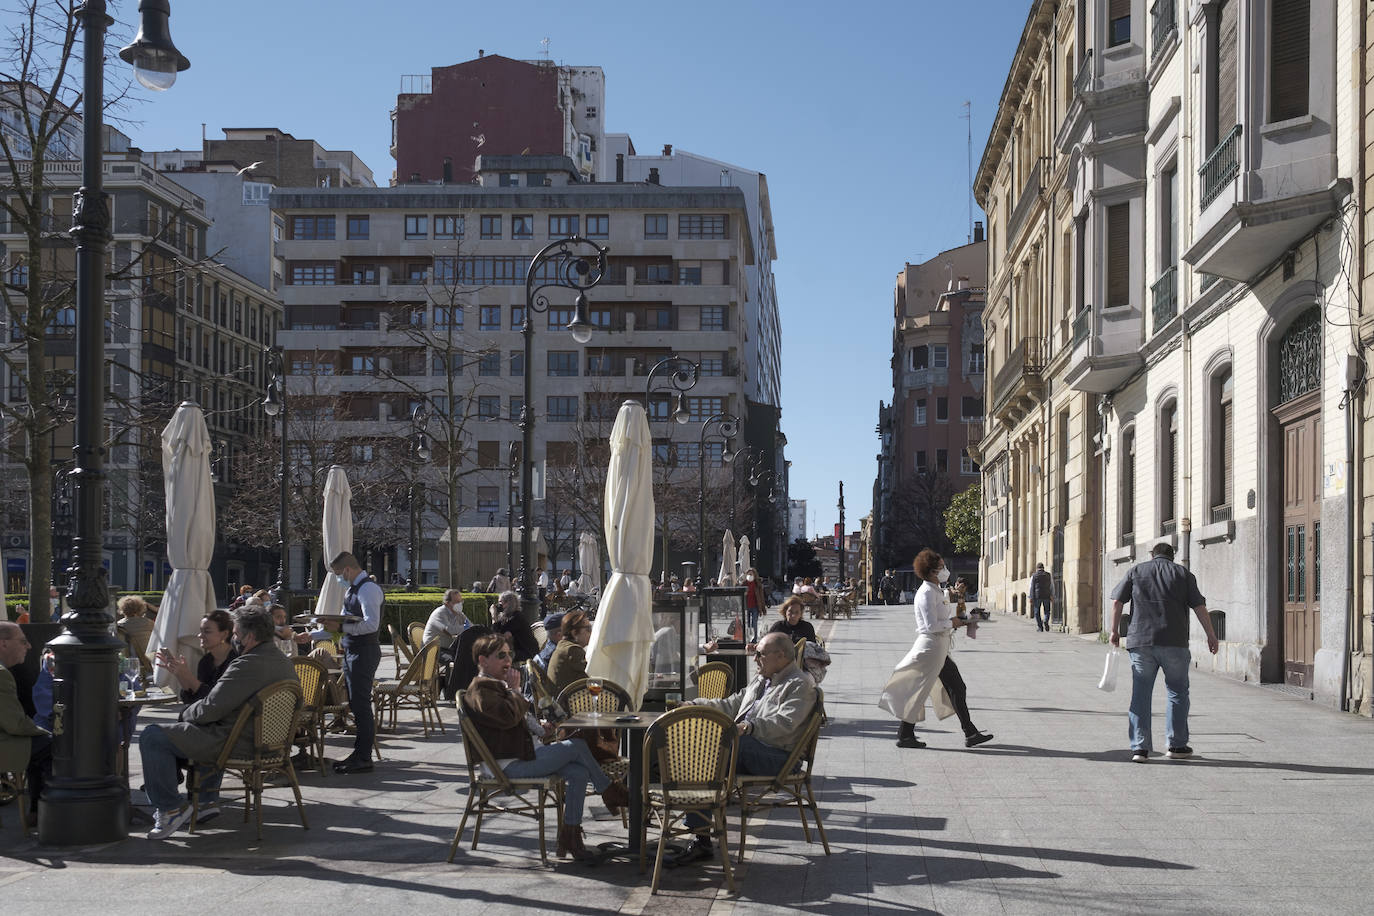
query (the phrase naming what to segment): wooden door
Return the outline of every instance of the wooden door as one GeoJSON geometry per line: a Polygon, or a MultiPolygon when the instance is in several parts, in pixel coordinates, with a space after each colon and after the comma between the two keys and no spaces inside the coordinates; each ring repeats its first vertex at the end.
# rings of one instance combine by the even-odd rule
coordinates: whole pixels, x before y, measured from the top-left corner
{"type": "Polygon", "coordinates": [[[1281,425],[1283,449],[1282,477],[1283,497],[1280,555],[1282,561],[1279,573],[1283,623],[1282,630],[1285,684],[1311,687],[1315,652],[1320,646],[1319,560],[1321,463],[1320,458],[1320,406],[1315,392],[1280,406],[1275,413],[1281,425]]]}

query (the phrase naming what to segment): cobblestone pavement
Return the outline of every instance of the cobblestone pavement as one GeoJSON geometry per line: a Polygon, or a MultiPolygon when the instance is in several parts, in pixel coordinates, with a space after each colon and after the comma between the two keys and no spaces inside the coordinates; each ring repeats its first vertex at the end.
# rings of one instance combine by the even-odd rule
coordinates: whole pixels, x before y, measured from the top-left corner
{"type": "MultiPolygon", "coordinates": [[[[818,785],[832,856],[804,842],[797,820],[777,814],[752,829],[736,895],[726,893],[718,866],[667,871],[657,898],[633,864],[540,866],[533,825],[510,817],[490,820],[475,853],[464,847],[452,866],[443,861],[464,800],[465,770],[451,712],[447,734],[423,740],[416,721],[383,738],[384,760],[371,775],[303,778],[311,830],[302,830],[285,789],[269,790],[262,843],[239,821],[237,801],[201,832],[157,844],[136,835],[120,844],[80,849],[47,850],[20,836],[14,806],[0,807],[0,890],[8,912],[137,912],[144,916],[277,911],[382,912],[439,907],[458,913],[512,912],[726,914],[786,910],[822,913],[1366,912],[1374,882],[1364,857],[1374,833],[1374,723],[1278,693],[1208,675],[1193,676],[1193,760],[1131,764],[1126,753],[1126,683],[1113,695],[1095,690],[1105,648],[1092,639],[1038,633],[1026,619],[997,615],[972,640],[959,636],[955,656],[968,683],[975,721],[997,740],[966,751],[954,719],[926,724],[926,750],[897,749],[894,722],[873,704],[882,684],[913,638],[909,607],[870,608],[850,620],[817,623],[835,659],[823,686],[830,718],[818,754],[818,785]]],[[[591,804],[590,843],[624,838],[619,821],[591,804]]],[[[1162,732],[1163,682],[1156,691],[1156,730],[1162,732]]],[[[332,738],[332,754],[342,757],[346,741],[332,738]]]]}

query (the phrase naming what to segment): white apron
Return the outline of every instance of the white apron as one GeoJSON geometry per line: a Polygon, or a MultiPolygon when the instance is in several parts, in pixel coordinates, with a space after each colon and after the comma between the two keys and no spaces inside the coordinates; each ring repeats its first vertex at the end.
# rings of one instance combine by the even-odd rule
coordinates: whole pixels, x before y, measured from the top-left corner
{"type": "Polygon", "coordinates": [[[878,702],[878,706],[903,721],[911,723],[922,722],[925,717],[925,705],[928,698],[932,701],[937,717],[943,719],[956,713],[938,677],[950,648],[952,630],[943,630],[928,634],[919,634],[911,649],[894,670],[886,684],[878,702]]]}

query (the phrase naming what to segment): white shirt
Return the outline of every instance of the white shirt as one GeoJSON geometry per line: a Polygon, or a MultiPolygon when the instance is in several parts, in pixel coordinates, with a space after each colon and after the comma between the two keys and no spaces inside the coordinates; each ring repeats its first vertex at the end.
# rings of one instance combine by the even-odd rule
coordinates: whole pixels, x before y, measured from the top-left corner
{"type": "Polygon", "coordinates": [[[917,633],[930,634],[951,629],[951,609],[942,590],[932,583],[922,582],[914,601],[917,633]]]}

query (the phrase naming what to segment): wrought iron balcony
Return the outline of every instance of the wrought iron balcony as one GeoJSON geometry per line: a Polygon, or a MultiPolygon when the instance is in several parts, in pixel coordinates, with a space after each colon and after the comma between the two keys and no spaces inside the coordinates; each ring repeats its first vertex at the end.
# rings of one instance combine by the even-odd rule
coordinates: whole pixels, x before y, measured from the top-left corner
{"type": "Polygon", "coordinates": [[[992,388],[993,414],[1016,422],[1031,408],[1044,391],[1044,380],[1043,376],[1049,350],[1043,338],[1024,338],[1010,353],[1006,361],[995,374],[992,388]]]}
{"type": "Polygon", "coordinates": [[[1152,334],[1158,334],[1164,325],[1177,314],[1177,265],[1170,265],[1160,276],[1152,286],[1152,334]]]}
{"type": "Polygon", "coordinates": [[[1242,125],[1237,124],[1221,140],[1203,163],[1199,170],[1201,185],[1200,206],[1204,210],[1239,173],[1239,153],[1242,125]]]}
{"type": "Polygon", "coordinates": [[[1152,45],[1151,60],[1157,58],[1169,39],[1177,31],[1177,23],[1176,0],[1157,0],[1151,8],[1152,22],[1152,45]]]}

